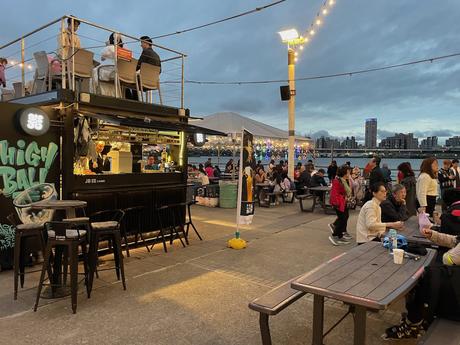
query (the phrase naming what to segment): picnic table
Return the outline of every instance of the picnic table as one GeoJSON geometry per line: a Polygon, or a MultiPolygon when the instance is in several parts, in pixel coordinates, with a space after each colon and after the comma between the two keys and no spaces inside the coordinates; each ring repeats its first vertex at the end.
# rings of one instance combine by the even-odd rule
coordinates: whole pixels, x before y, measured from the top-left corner
{"type": "Polygon", "coordinates": [[[408,219],[408,220],[404,222],[404,230],[400,232],[401,234],[405,236],[408,242],[413,243],[420,245],[429,247],[434,246],[436,246],[433,242],[423,236],[420,232],[419,227],[418,218],[417,216],[413,216],[408,219]]]}
{"type": "MultiPolygon", "coordinates": [[[[294,289],[314,294],[313,317],[313,328],[312,345],[322,345],[324,336],[323,330],[324,320],[324,298],[329,297],[351,305],[347,315],[351,312],[355,313],[354,324],[354,345],[360,345],[365,344],[366,326],[366,314],[369,309],[374,311],[386,309],[391,303],[404,296],[414,287],[427,266],[435,259],[436,251],[428,248],[428,254],[417,261],[405,258],[402,265],[394,264],[392,255],[378,242],[368,242],[352,249],[326,262],[293,282],[290,286],[294,289]]],[[[337,324],[325,334],[327,335],[337,324]]]]}
{"type": "Polygon", "coordinates": [[[316,195],[315,191],[316,192],[321,192],[316,194],[321,197],[321,206],[326,214],[328,210],[328,209],[332,209],[332,206],[328,203],[326,202],[327,198],[326,195],[330,194],[331,188],[331,186],[319,186],[315,187],[309,187],[308,190],[311,193],[316,195]]]}

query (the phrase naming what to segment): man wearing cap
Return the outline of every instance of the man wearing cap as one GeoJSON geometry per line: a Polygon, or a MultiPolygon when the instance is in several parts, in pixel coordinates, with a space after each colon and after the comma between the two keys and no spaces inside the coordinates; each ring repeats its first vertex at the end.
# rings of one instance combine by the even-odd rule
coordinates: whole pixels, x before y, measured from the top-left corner
{"type": "Polygon", "coordinates": [[[138,61],[137,68],[137,70],[139,70],[141,66],[142,63],[145,63],[160,67],[160,74],[161,72],[161,61],[159,56],[152,48],[152,39],[148,36],[143,36],[141,37],[140,38],[141,42],[141,46],[143,50],[141,55],[138,61]]]}

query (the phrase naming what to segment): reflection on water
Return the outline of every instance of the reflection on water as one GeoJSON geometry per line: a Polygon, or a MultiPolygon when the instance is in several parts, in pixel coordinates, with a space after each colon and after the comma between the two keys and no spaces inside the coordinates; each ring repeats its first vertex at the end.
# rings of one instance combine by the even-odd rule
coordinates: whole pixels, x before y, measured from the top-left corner
{"type": "Polygon", "coordinates": [[[30,223],[44,223],[52,220],[54,212],[53,210],[32,210],[31,205],[33,203],[44,200],[53,200],[57,199],[57,193],[53,184],[48,183],[44,183],[29,188],[20,193],[13,201],[13,204],[21,221],[25,224],[30,223]]]}

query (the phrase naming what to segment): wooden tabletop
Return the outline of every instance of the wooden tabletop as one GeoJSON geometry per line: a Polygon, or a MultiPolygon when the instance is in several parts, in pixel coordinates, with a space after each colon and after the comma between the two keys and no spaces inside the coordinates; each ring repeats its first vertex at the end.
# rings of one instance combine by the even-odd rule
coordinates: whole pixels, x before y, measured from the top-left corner
{"type": "Polygon", "coordinates": [[[74,200],[44,200],[42,201],[36,202],[31,205],[32,210],[33,209],[54,209],[56,210],[61,209],[78,208],[82,208],[87,206],[87,202],[86,201],[74,200]]]}
{"type": "Polygon", "coordinates": [[[430,246],[434,245],[434,243],[428,239],[423,236],[420,232],[419,227],[418,218],[417,216],[413,216],[408,219],[408,220],[404,222],[404,230],[400,232],[399,233],[404,236],[405,236],[408,241],[409,242],[425,246],[430,246]]]}
{"type": "Polygon", "coordinates": [[[402,265],[394,264],[393,258],[380,242],[369,242],[352,249],[338,256],[319,266],[292,283],[292,288],[322,296],[328,297],[355,305],[361,306],[371,309],[384,309],[390,304],[413,288],[424,270],[435,258],[436,251],[428,248],[428,254],[417,261],[405,258],[402,265]]]}

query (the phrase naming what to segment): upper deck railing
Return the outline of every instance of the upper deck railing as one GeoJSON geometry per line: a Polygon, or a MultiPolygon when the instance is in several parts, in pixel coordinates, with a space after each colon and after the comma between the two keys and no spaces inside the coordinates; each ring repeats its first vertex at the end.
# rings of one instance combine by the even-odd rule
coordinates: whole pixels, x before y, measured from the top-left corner
{"type": "MultiPolygon", "coordinates": [[[[124,99],[125,95],[121,88],[118,68],[120,59],[130,60],[126,53],[131,53],[133,58],[139,58],[142,52],[141,39],[132,35],[85,20],[81,18],[66,15],[42,26],[18,38],[0,46],[0,56],[9,60],[5,70],[7,78],[7,88],[2,89],[2,99],[6,100],[31,95],[58,88],[69,89],[75,91],[85,91],[124,99]],[[81,65],[80,55],[93,56],[92,75],[83,77],[78,73],[81,65]],[[109,46],[112,50],[112,59],[103,59],[104,52],[109,46]],[[117,44],[109,44],[109,35],[113,35],[114,43],[121,39],[123,44],[123,49],[117,44]],[[43,66],[43,58],[45,54],[49,64],[43,66]],[[101,79],[101,67],[105,73],[105,78],[101,79]]],[[[159,103],[162,98],[162,104],[184,109],[184,67],[186,54],[170,48],[159,45],[153,42],[151,47],[160,56],[161,64],[161,71],[159,82],[161,98],[156,96],[158,89],[147,91],[146,100],[152,103],[159,103]]],[[[132,88],[137,94],[136,87],[133,83],[132,88]]],[[[135,79],[140,80],[138,75],[135,79]]]]}

